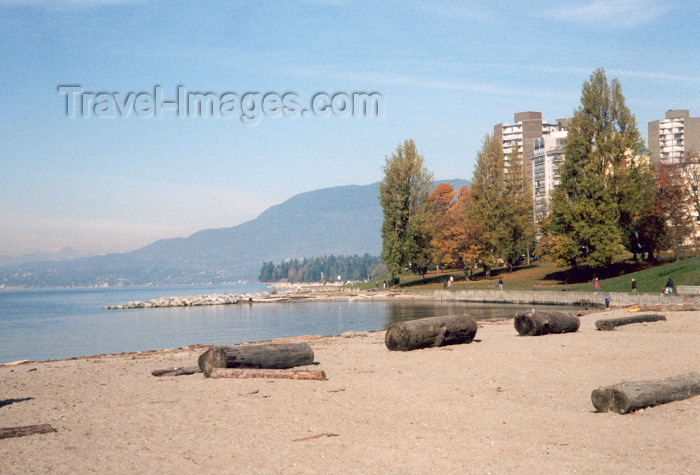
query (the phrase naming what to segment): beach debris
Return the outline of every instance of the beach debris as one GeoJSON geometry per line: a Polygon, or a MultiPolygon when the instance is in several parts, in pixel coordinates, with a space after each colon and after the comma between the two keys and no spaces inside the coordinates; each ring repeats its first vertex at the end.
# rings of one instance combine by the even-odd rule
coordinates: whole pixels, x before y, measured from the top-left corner
{"type": "Polygon", "coordinates": [[[49,424],[40,424],[36,425],[32,425],[13,427],[4,428],[0,428],[0,439],[20,437],[37,434],[41,434],[48,433],[57,431],[49,424]]]}
{"type": "Polygon", "coordinates": [[[598,330],[605,331],[612,331],[615,327],[629,324],[649,322],[663,321],[667,320],[665,316],[660,314],[646,314],[642,315],[638,315],[611,319],[599,320],[595,322],[595,325],[598,330]]]}
{"type": "Polygon", "coordinates": [[[324,381],[327,379],[324,370],[304,369],[284,369],[252,368],[212,368],[210,375],[211,378],[237,378],[241,379],[252,378],[275,379],[312,380],[319,380],[324,381]]]}
{"type": "Polygon", "coordinates": [[[340,435],[339,434],[327,432],[328,433],[322,433],[307,437],[292,440],[292,442],[295,442],[312,440],[324,437],[337,437],[340,435]]]}
{"type": "Polygon", "coordinates": [[[591,395],[592,403],[598,412],[606,412],[610,410],[619,414],[624,414],[641,408],[663,404],[674,401],[683,400],[700,394],[700,373],[693,372],[664,379],[630,382],[624,381],[614,385],[602,387],[594,390],[591,395]]]}
{"type": "Polygon", "coordinates": [[[470,315],[458,315],[456,316],[441,316],[394,323],[388,328],[385,338],[385,343],[388,349],[394,351],[407,351],[424,348],[469,343],[473,340],[477,330],[476,319],[470,315]]]}
{"type": "Polygon", "coordinates": [[[308,343],[304,342],[296,342],[294,343],[264,344],[247,345],[224,347],[213,347],[201,354],[198,361],[200,367],[206,377],[210,376],[212,369],[217,368],[252,368],[285,369],[313,364],[314,354],[308,343]]]}
{"type": "Polygon", "coordinates": [[[550,334],[558,334],[578,331],[580,324],[579,318],[563,312],[536,312],[532,310],[525,314],[516,315],[514,325],[520,336],[538,336],[550,334]]]}
{"type": "Polygon", "coordinates": [[[637,312],[641,310],[641,308],[636,304],[634,304],[624,309],[624,312],[628,312],[629,313],[633,312],[637,312]]]}
{"type": "Polygon", "coordinates": [[[189,375],[203,372],[199,366],[187,366],[185,367],[174,367],[172,368],[155,370],[151,371],[151,374],[158,377],[163,376],[172,376],[189,375]]]}
{"type": "Polygon", "coordinates": [[[21,360],[10,362],[5,363],[1,363],[0,366],[16,366],[30,363],[34,363],[34,361],[25,359],[26,360],[21,360]]]}

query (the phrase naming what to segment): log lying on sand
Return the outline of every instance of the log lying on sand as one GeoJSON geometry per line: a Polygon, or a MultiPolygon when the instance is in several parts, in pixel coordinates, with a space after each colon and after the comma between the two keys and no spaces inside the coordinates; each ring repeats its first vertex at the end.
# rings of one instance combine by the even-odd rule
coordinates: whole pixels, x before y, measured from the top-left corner
{"type": "Polygon", "coordinates": [[[276,379],[313,380],[327,380],[324,370],[281,369],[236,368],[212,368],[210,378],[253,378],[276,379]]]}
{"type": "Polygon", "coordinates": [[[386,332],[385,343],[389,350],[409,351],[417,349],[467,343],[472,341],[477,331],[477,325],[474,317],[467,315],[459,316],[446,316],[432,317],[409,321],[393,323],[386,332]]]}
{"type": "Polygon", "coordinates": [[[580,324],[579,318],[562,312],[535,312],[531,311],[526,314],[516,315],[514,322],[515,328],[521,336],[535,336],[573,332],[578,331],[580,324]]]}
{"type": "Polygon", "coordinates": [[[663,321],[667,320],[665,316],[660,314],[648,314],[644,315],[638,315],[611,319],[599,320],[595,322],[595,325],[598,330],[605,331],[612,331],[615,327],[630,324],[648,322],[663,321]]]}
{"type": "Polygon", "coordinates": [[[257,368],[284,369],[312,364],[314,359],[314,353],[307,342],[298,343],[263,344],[228,347],[215,347],[208,350],[199,357],[198,363],[205,376],[209,377],[213,368],[257,368]]]}
{"type": "Polygon", "coordinates": [[[0,439],[27,436],[27,435],[40,434],[55,432],[55,429],[49,424],[40,424],[34,425],[23,426],[4,428],[0,428],[0,439]]]}
{"type": "Polygon", "coordinates": [[[172,376],[189,375],[202,372],[199,366],[187,366],[185,367],[175,367],[166,369],[154,370],[150,372],[154,376],[172,376]]]}
{"type": "Polygon", "coordinates": [[[636,409],[663,404],[674,401],[686,399],[700,394],[700,374],[695,372],[664,379],[632,382],[622,382],[614,385],[598,388],[591,393],[591,401],[598,412],[605,412],[611,410],[619,414],[623,414],[636,409]]]}

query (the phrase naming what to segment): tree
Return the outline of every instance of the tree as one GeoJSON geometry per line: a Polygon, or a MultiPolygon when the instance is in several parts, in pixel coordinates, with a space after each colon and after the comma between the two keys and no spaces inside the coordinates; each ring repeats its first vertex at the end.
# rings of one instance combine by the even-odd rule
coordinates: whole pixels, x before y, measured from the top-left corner
{"type": "Polygon", "coordinates": [[[680,256],[680,250],[687,241],[694,233],[693,219],[690,211],[692,198],[689,192],[690,188],[687,183],[682,168],[679,164],[661,164],[659,168],[659,173],[657,181],[657,198],[654,209],[656,214],[663,223],[663,237],[658,244],[661,250],[668,249],[672,250],[676,259],[680,256]]]}
{"type": "Polygon", "coordinates": [[[665,224],[655,209],[658,194],[657,190],[658,184],[656,174],[646,160],[639,160],[629,157],[626,166],[621,166],[618,171],[620,175],[619,183],[620,183],[617,202],[619,211],[619,225],[621,229],[624,246],[632,253],[635,260],[637,256],[646,253],[648,257],[653,255],[657,248],[664,231],[665,224]]]}
{"type": "Polygon", "coordinates": [[[426,246],[425,228],[421,214],[432,183],[432,174],[423,167],[423,158],[417,151],[413,140],[409,139],[400,144],[390,157],[385,157],[384,178],[379,187],[379,199],[383,210],[384,218],[381,231],[382,237],[382,259],[392,276],[394,283],[398,283],[402,271],[410,265],[420,266],[429,261],[430,254],[426,246]]]}
{"type": "Polygon", "coordinates": [[[488,248],[485,239],[483,229],[471,219],[468,211],[471,201],[471,195],[469,189],[463,186],[457,193],[457,197],[440,221],[436,222],[435,229],[431,243],[434,249],[434,259],[435,263],[446,267],[461,268],[465,271],[465,276],[469,279],[478,263],[482,261],[487,254],[486,249],[488,248]]]}
{"type": "Polygon", "coordinates": [[[621,213],[620,203],[626,199],[623,168],[627,166],[626,158],[640,155],[645,149],[633,116],[626,106],[619,82],[615,79],[608,83],[604,69],[598,69],[591,74],[590,79],[583,84],[580,106],[575,111],[569,125],[559,189],[554,190],[552,197],[551,229],[557,236],[557,257],[575,267],[581,262],[586,261],[594,267],[602,267],[610,264],[615,256],[622,250],[623,232],[619,225],[621,213]]]}
{"type": "Polygon", "coordinates": [[[523,159],[516,145],[511,154],[505,176],[505,184],[504,197],[505,201],[504,214],[505,220],[503,224],[506,230],[501,243],[500,253],[511,271],[517,259],[523,254],[527,252],[534,241],[534,227],[532,189],[527,180],[523,164],[523,159]]]}
{"type": "Polygon", "coordinates": [[[482,148],[477,155],[477,160],[471,183],[471,198],[468,209],[469,218],[484,231],[484,245],[482,257],[482,263],[487,274],[496,262],[499,252],[505,249],[509,234],[506,209],[507,205],[505,197],[505,162],[501,143],[492,135],[486,135],[482,144],[482,148]]]}

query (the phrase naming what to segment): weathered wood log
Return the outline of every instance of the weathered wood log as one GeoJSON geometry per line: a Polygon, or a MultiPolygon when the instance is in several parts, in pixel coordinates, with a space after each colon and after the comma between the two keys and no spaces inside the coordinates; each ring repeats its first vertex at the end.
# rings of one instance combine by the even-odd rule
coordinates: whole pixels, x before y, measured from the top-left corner
{"type": "Polygon", "coordinates": [[[326,380],[326,373],[322,370],[282,369],[238,368],[212,368],[210,375],[211,378],[253,378],[276,379],[313,380],[326,380]]]}
{"type": "Polygon", "coordinates": [[[27,436],[27,435],[40,434],[55,432],[55,429],[49,424],[39,424],[37,425],[20,426],[16,427],[0,428],[0,439],[27,436]]]}
{"type": "Polygon", "coordinates": [[[562,312],[528,312],[530,313],[517,315],[514,321],[515,328],[521,336],[538,336],[550,334],[558,334],[578,331],[580,324],[579,318],[562,312]]]}
{"type": "Polygon", "coordinates": [[[297,343],[263,344],[228,347],[215,347],[208,350],[199,357],[198,363],[205,376],[209,378],[212,368],[259,368],[284,369],[312,364],[314,359],[314,353],[308,343],[304,342],[297,343]]]}
{"type": "Polygon", "coordinates": [[[385,343],[388,349],[394,351],[407,351],[430,347],[436,347],[467,343],[473,340],[477,331],[477,324],[475,318],[469,315],[462,315],[458,316],[444,316],[424,318],[415,320],[393,323],[386,332],[385,343]]]}
{"type": "Polygon", "coordinates": [[[686,399],[700,394],[700,374],[695,372],[663,379],[632,382],[624,381],[614,385],[598,388],[591,393],[591,401],[598,412],[606,412],[610,410],[619,414],[623,414],[636,409],[663,404],[674,401],[686,399]]]}
{"type": "Polygon", "coordinates": [[[663,321],[667,320],[665,316],[660,314],[648,314],[644,315],[638,315],[611,319],[599,320],[595,322],[595,325],[598,330],[605,331],[612,331],[615,327],[630,324],[648,322],[663,321]]]}
{"type": "Polygon", "coordinates": [[[189,375],[202,372],[201,368],[198,366],[188,366],[184,367],[175,367],[166,369],[154,370],[150,372],[154,376],[170,376],[189,375]]]}

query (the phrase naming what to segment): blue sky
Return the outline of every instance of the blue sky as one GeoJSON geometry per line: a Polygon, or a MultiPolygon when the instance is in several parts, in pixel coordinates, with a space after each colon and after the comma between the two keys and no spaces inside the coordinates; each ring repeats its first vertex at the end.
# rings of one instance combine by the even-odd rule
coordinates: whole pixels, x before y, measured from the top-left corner
{"type": "Polygon", "coordinates": [[[201,229],[233,226],[298,193],[333,186],[381,181],[384,160],[402,140],[413,138],[436,179],[470,178],[481,141],[496,123],[512,121],[514,111],[536,110],[549,120],[570,116],[579,103],[581,86],[595,68],[605,67],[609,78],[618,78],[644,137],[648,121],[660,119],[668,109],[690,109],[692,116],[700,116],[699,1],[628,0],[447,2],[443,1],[371,2],[343,0],[273,2],[140,0],[0,0],[0,195],[0,255],[16,255],[66,246],[93,253],[129,251],[161,238],[186,236],[201,229]],[[382,117],[327,116],[263,117],[252,126],[234,118],[179,117],[173,112],[157,117],[66,117],[66,95],[58,92],[58,85],[79,85],[85,93],[151,93],[158,84],[167,100],[176,98],[178,85],[195,92],[295,94],[305,107],[316,93],[379,92],[383,98],[382,117]]]}

